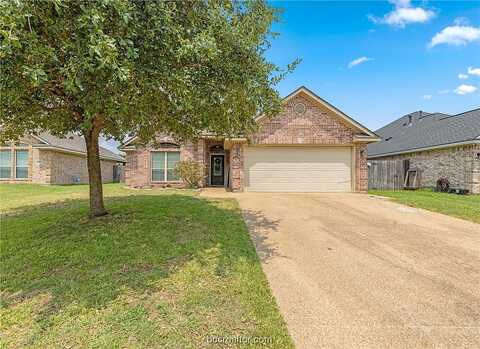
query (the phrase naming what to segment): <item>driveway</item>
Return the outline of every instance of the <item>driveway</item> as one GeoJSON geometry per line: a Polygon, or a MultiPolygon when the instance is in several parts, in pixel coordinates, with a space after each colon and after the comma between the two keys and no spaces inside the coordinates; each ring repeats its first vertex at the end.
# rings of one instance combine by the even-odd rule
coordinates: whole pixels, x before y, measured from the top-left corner
{"type": "Polygon", "coordinates": [[[386,199],[360,194],[282,194],[244,193],[235,196],[240,204],[272,290],[297,348],[480,348],[480,225],[442,215],[397,204],[386,199]]]}

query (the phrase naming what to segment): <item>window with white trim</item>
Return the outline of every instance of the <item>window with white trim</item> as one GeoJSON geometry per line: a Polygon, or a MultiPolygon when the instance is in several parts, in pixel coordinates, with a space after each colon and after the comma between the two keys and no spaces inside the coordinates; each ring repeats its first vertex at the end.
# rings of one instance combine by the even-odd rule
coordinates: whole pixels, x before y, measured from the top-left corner
{"type": "Polygon", "coordinates": [[[153,182],[159,182],[178,181],[179,178],[174,172],[175,165],[180,161],[180,152],[171,151],[165,152],[159,151],[155,151],[151,153],[151,164],[152,172],[151,177],[153,182]]]}
{"type": "Polygon", "coordinates": [[[11,157],[11,150],[1,150],[0,153],[0,179],[7,179],[11,178],[11,168],[12,164],[11,157]]]}
{"type": "Polygon", "coordinates": [[[15,153],[15,178],[18,179],[27,179],[28,177],[28,150],[16,150],[15,153]]]}

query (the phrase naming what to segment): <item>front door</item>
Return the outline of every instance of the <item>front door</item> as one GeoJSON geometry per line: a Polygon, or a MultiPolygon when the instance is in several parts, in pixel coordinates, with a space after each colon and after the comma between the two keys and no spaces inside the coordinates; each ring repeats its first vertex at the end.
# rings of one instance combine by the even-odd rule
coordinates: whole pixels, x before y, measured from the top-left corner
{"type": "Polygon", "coordinates": [[[224,155],[212,155],[211,158],[211,171],[211,185],[214,186],[223,186],[224,184],[224,155]]]}

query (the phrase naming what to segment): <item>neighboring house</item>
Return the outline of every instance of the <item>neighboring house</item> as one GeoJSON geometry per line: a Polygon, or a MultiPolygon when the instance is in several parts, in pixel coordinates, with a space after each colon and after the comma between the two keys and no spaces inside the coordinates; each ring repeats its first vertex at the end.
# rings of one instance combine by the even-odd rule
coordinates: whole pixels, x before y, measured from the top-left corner
{"type": "Polygon", "coordinates": [[[306,88],[300,87],[284,99],[284,110],[272,118],[258,117],[259,128],[257,132],[244,138],[227,138],[206,135],[190,142],[179,143],[171,136],[161,135],[156,139],[160,147],[142,146],[135,137],[126,142],[121,149],[126,153],[125,183],[132,187],[169,186],[182,186],[183,184],[173,171],[176,161],[189,159],[200,163],[204,170],[202,186],[223,186],[235,191],[296,192],[363,192],[367,190],[368,180],[366,144],[380,140],[375,134],[306,88]]]}
{"type": "MultiPolygon", "coordinates": [[[[15,183],[24,182],[44,184],[59,184],[88,183],[88,175],[85,143],[83,137],[76,135],[71,135],[66,138],[60,138],[47,133],[42,133],[38,135],[30,135],[23,137],[18,143],[6,143],[0,145],[0,182],[10,182],[15,183]]],[[[120,156],[100,146],[100,151],[102,178],[104,182],[119,181],[125,160],[120,156]]]]}
{"type": "Polygon", "coordinates": [[[426,113],[420,111],[405,115],[375,132],[382,137],[382,141],[368,146],[368,152],[369,160],[404,160],[408,167],[418,169],[420,173],[420,187],[435,187],[438,179],[442,177],[448,178],[452,187],[469,190],[470,193],[480,193],[480,108],[455,115],[450,115],[439,113],[426,113]]]}

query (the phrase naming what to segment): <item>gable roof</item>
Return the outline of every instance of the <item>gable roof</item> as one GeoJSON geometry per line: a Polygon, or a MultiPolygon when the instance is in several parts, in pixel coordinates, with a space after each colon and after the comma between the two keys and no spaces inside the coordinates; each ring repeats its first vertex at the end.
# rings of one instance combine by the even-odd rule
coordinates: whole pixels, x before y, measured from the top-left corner
{"type": "MultiPolygon", "coordinates": [[[[61,138],[53,135],[47,132],[43,132],[36,135],[31,135],[42,143],[35,145],[35,147],[42,148],[52,148],[56,150],[71,152],[82,154],[86,155],[86,147],[85,142],[83,137],[75,134],[68,134],[66,138],[61,138]]],[[[100,157],[101,159],[112,160],[121,162],[125,162],[125,159],[121,156],[105,148],[100,146],[99,149],[100,157]]]]}
{"type": "MultiPolygon", "coordinates": [[[[362,140],[369,141],[380,141],[380,137],[372,131],[367,128],[328,102],[317,95],[305,86],[301,86],[282,99],[284,103],[296,96],[302,93],[308,96],[312,99],[329,109],[349,124],[365,134],[362,140]]],[[[137,138],[137,136],[133,136],[126,140],[119,149],[126,149],[124,148],[134,142],[137,138]]],[[[257,122],[267,116],[261,115],[255,118],[257,122]]]]}
{"type": "MultiPolygon", "coordinates": [[[[379,140],[379,136],[372,131],[355,120],[328,102],[320,97],[305,86],[301,86],[295,90],[285,97],[283,98],[283,102],[285,103],[300,94],[306,95],[318,103],[324,106],[330,110],[342,119],[348,124],[352,126],[374,140],[379,140]]],[[[255,120],[258,122],[266,116],[262,115],[255,120]]]]}
{"type": "Polygon", "coordinates": [[[459,144],[480,143],[480,108],[455,115],[449,115],[441,113],[427,113],[419,111],[405,115],[376,131],[382,137],[382,141],[377,143],[368,145],[368,157],[377,157],[405,153],[433,148],[453,146],[459,144]]]}

